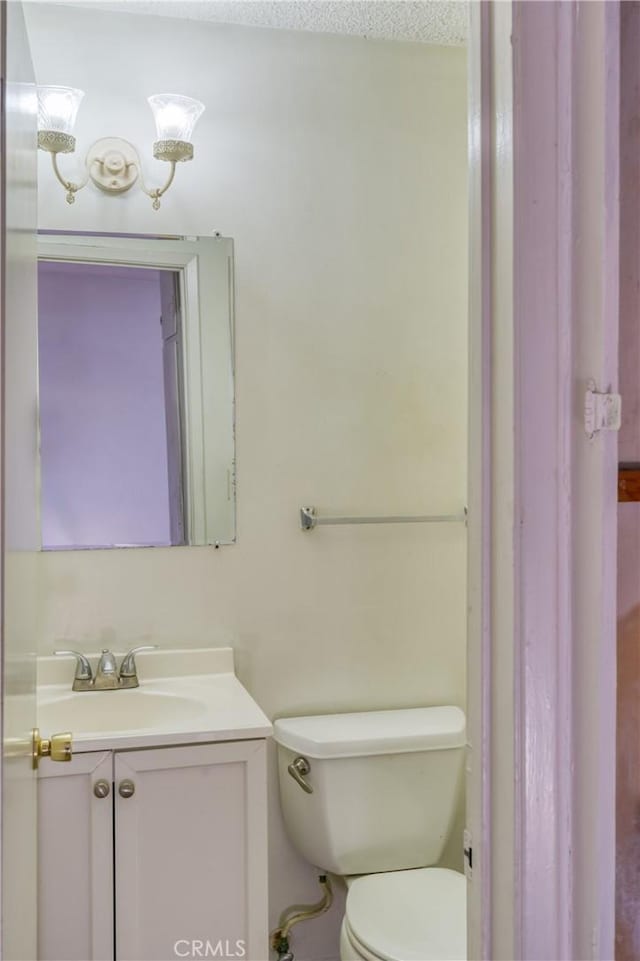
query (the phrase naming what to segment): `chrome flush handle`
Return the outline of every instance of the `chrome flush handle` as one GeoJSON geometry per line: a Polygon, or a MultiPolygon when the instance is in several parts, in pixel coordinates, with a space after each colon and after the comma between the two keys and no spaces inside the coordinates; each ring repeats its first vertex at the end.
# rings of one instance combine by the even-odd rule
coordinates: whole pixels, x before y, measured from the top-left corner
{"type": "Polygon", "coordinates": [[[298,756],[295,760],[288,765],[288,773],[305,792],[309,794],[313,793],[313,787],[305,780],[305,776],[309,774],[311,769],[309,761],[302,756],[298,756]]]}

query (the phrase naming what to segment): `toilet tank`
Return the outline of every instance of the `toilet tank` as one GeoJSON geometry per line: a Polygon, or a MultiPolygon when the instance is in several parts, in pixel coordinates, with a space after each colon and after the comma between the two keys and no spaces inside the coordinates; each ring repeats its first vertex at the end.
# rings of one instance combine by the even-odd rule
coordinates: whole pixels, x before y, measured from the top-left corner
{"type": "Polygon", "coordinates": [[[274,737],[277,742],[281,804],[287,831],[298,852],[312,865],[339,875],[366,874],[433,865],[439,860],[451,828],[462,777],[465,739],[465,715],[458,707],[448,706],[280,719],[274,723],[274,737]],[[308,774],[298,774],[312,793],[308,793],[290,772],[290,766],[301,757],[309,766],[308,774]]]}

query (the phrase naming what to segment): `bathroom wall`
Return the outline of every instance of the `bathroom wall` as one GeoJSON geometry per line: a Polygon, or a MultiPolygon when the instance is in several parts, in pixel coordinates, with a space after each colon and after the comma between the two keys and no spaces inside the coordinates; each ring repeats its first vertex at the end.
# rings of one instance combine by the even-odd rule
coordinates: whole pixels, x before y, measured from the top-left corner
{"type": "Polygon", "coordinates": [[[161,312],[159,271],[122,267],[46,262],[39,264],[39,380],[42,482],[42,538],[44,546],[89,546],[119,544],[171,544],[163,363],[163,343],[159,320],[161,312]]]}
{"type": "MultiPolygon", "coordinates": [[[[464,49],[218,25],[27,4],[27,13],[38,80],[78,86],[87,92],[76,129],[80,150],[100,136],[119,134],[139,145],[148,181],[159,182],[166,170],[150,157],[154,126],[144,97],[168,89],[198,97],[208,105],[195,137],[195,160],[181,168],[158,213],[140,192],[109,199],[88,187],[69,208],[43,154],[40,158],[40,226],[57,229],[227,235],[234,238],[236,281],[238,544],[230,547],[51,553],[40,557],[44,599],[40,614],[40,641],[43,652],[63,638],[84,649],[152,640],[165,646],[233,644],[240,677],[270,716],[442,703],[465,704],[465,530],[461,524],[325,528],[306,534],[299,531],[298,510],[305,503],[334,514],[449,513],[465,504],[467,327],[466,58],[464,49]]],[[[301,862],[283,835],[273,778],[270,834],[272,919],[288,904],[317,898],[314,871],[301,862]]],[[[297,958],[336,958],[338,909],[295,932],[297,958]]],[[[447,859],[460,864],[458,835],[447,859]]],[[[62,157],[64,170],[77,169],[78,158],[62,157]]]]}

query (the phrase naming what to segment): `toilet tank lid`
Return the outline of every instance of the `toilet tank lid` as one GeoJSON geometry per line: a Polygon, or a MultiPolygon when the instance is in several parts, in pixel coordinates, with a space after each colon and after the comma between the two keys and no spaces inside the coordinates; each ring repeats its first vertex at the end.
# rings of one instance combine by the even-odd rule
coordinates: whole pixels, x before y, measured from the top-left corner
{"type": "Polygon", "coordinates": [[[308,757],[322,759],[404,753],[462,747],[465,743],[465,715],[460,708],[453,706],[440,706],[406,709],[276,719],[274,725],[274,738],[278,744],[308,757]]]}

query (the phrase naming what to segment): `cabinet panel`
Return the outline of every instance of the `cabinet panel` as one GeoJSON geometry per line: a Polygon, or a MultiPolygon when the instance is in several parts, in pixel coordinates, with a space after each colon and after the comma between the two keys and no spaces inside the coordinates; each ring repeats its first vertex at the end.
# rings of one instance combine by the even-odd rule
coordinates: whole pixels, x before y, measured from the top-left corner
{"type": "Polygon", "coordinates": [[[176,956],[193,956],[192,942],[199,942],[214,957],[267,959],[266,747],[262,740],[119,753],[115,756],[116,906],[116,957],[121,961],[175,961],[176,956]],[[127,780],[134,784],[134,794],[124,799],[117,790],[127,780]]]}
{"type": "Polygon", "coordinates": [[[39,826],[38,859],[38,955],[39,961],[108,961],[113,958],[113,822],[112,785],[113,765],[111,751],[76,755],[68,764],[54,764],[45,760],[41,763],[38,776],[38,820],[39,826]],[[94,784],[101,779],[107,781],[110,789],[107,798],[98,798],[94,793],[94,784]]]}

